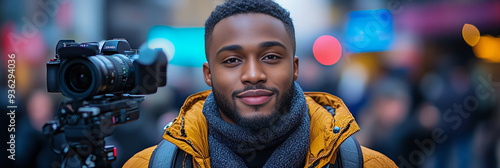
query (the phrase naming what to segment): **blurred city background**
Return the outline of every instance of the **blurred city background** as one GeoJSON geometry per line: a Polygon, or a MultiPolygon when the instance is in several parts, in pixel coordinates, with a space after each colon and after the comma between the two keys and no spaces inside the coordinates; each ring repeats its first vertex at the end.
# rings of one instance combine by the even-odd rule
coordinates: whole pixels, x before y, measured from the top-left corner
{"type": "MultiPolygon", "coordinates": [[[[305,91],[319,91],[331,93],[342,98],[362,129],[356,135],[361,144],[385,154],[401,167],[500,167],[500,101],[500,1],[485,0],[313,0],[276,0],[290,12],[296,28],[297,51],[296,55],[300,58],[298,82],[305,91]],[[313,52],[313,43],[322,35],[334,36],[340,42],[342,50],[340,59],[333,65],[322,65],[313,52]]],[[[160,142],[164,126],[176,116],[185,99],[191,94],[210,89],[203,81],[201,65],[204,61],[203,26],[210,13],[223,0],[85,0],[2,0],[0,4],[0,16],[1,90],[1,108],[7,107],[7,66],[8,54],[15,54],[16,68],[16,151],[16,162],[3,162],[7,158],[8,116],[2,112],[2,167],[56,167],[61,159],[49,149],[48,142],[41,133],[42,125],[53,118],[59,102],[65,99],[60,93],[48,93],[46,89],[46,62],[55,55],[55,46],[60,39],[73,39],[80,43],[117,38],[126,38],[133,48],[148,47],[163,47],[169,58],[167,87],[159,88],[158,93],[146,96],[138,120],[115,128],[112,136],[106,138],[107,143],[117,146],[118,158],[112,165],[120,168],[134,153],[160,142]]]]}

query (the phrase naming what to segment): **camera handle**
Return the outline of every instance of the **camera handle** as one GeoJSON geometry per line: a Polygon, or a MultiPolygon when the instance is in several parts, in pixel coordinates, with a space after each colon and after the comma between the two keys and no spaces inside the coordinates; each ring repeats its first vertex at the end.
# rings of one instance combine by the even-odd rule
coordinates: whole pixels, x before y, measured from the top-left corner
{"type": "Polygon", "coordinates": [[[56,116],[56,120],[47,122],[43,127],[43,133],[49,140],[51,149],[62,157],[61,167],[83,167],[87,168],[98,167],[111,167],[111,162],[116,160],[116,148],[113,146],[106,146],[104,138],[111,135],[115,126],[132,121],[137,120],[139,116],[139,104],[143,101],[145,96],[124,94],[120,95],[108,94],[96,96],[90,100],[72,100],[62,101],[59,106],[56,116]],[[61,148],[61,150],[56,149],[53,144],[54,136],[61,133],[65,134],[64,135],[66,142],[61,148]]]}

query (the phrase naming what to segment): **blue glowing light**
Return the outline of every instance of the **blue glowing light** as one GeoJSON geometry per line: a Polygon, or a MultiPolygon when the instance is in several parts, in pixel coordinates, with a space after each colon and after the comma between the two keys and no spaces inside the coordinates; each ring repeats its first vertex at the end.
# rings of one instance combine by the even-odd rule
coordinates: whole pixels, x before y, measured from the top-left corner
{"type": "Polygon", "coordinates": [[[181,28],[177,28],[166,26],[157,25],[159,26],[154,26],[149,30],[147,40],[147,44],[149,48],[162,48],[167,54],[169,60],[169,64],[182,66],[193,67],[201,67],[206,60],[205,56],[204,39],[204,27],[181,28]]]}
{"type": "Polygon", "coordinates": [[[374,52],[385,51],[390,50],[394,38],[393,23],[393,19],[392,15],[389,10],[385,9],[381,9],[377,10],[369,10],[353,11],[349,13],[348,20],[345,31],[344,38],[345,45],[349,51],[356,53],[365,52],[374,52]]]}

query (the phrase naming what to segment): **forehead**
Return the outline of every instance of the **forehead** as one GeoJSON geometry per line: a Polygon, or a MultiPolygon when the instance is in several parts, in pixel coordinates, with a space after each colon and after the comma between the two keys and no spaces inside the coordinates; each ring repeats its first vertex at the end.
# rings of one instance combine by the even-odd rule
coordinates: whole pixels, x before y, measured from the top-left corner
{"type": "Polygon", "coordinates": [[[282,43],[288,47],[286,48],[291,48],[292,43],[289,35],[288,34],[282,21],[272,16],[259,13],[246,13],[244,14],[239,14],[231,16],[221,20],[220,22],[215,25],[212,34],[211,43],[209,49],[209,54],[212,55],[220,48],[227,45],[257,45],[261,42],[266,41],[277,41],[282,43]]]}

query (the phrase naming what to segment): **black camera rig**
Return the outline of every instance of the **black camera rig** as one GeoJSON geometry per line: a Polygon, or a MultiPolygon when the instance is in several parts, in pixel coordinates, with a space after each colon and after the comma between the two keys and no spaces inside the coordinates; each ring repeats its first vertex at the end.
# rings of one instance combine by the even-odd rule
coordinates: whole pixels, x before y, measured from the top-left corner
{"type": "Polygon", "coordinates": [[[105,41],[101,48],[98,42],[77,43],[73,40],[60,40],[56,47],[56,56],[47,63],[47,88],[48,92],[62,92],[62,94],[73,99],[81,100],[91,98],[96,95],[111,93],[146,94],[156,93],[158,87],[165,86],[167,78],[166,74],[167,64],[167,59],[165,54],[160,48],[154,49],[144,48],[142,51],[132,50],[126,40],[119,39],[105,41]]]}
{"type": "Polygon", "coordinates": [[[56,120],[48,122],[43,126],[43,133],[49,140],[52,150],[62,157],[61,167],[111,167],[111,162],[116,160],[116,147],[106,145],[104,138],[111,135],[115,126],[139,119],[139,105],[145,98],[144,94],[156,93],[157,87],[166,85],[166,77],[167,59],[162,49],[145,49],[141,51],[131,50],[127,41],[119,39],[106,41],[101,47],[97,42],[87,43],[76,43],[72,40],[60,40],[56,47],[56,57],[47,62],[47,88],[49,92],[61,92],[70,99],[61,102],[56,113],[56,120]],[[64,134],[66,142],[58,150],[53,143],[54,137],[59,134],[64,134]]]}

